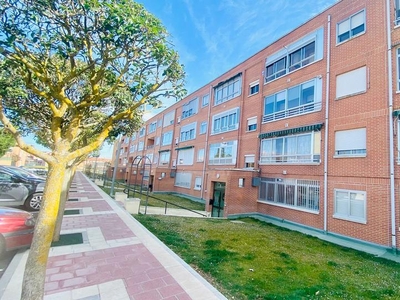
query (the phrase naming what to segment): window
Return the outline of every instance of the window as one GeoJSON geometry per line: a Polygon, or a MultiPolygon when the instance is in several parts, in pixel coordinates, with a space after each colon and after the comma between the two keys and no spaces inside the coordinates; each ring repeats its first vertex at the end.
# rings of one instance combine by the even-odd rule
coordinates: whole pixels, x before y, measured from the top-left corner
{"type": "Polygon", "coordinates": [[[396,0],[395,3],[395,25],[399,25],[400,23],[400,0],[396,0]]]}
{"type": "Polygon", "coordinates": [[[131,137],[131,141],[135,141],[136,139],[136,135],[138,134],[134,133],[133,133],[131,137]]]}
{"type": "Polygon", "coordinates": [[[350,39],[359,35],[365,32],[365,12],[364,10],[360,12],[343,21],[337,24],[337,43],[340,43],[350,39]]]}
{"type": "Polygon", "coordinates": [[[209,104],[209,94],[208,94],[202,97],[202,107],[208,106],[209,104]]]}
{"type": "Polygon", "coordinates": [[[157,122],[154,122],[150,124],[149,125],[148,133],[152,133],[156,131],[157,122]]]}
{"type": "Polygon", "coordinates": [[[205,134],[207,131],[207,122],[205,121],[203,121],[200,126],[200,134],[205,134]]]}
{"type": "Polygon", "coordinates": [[[258,81],[251,83],[249,86],[249,95],[253,95],[258,93],[259,91],[259,81],[258,81]]]}
{"type": "Polygon", "coordinates": [[[170,145],[172,142],[172,131],[171,131],[164,133],[162,136],[162,145],[170,145]]]}
{"type": "Polygon", "coordinates": [[[271,64],[266,67],[266,82],[268,82],[280,77],[286,74],[286,57],[284,57],[271,64]]]}
{"type": "Polygon", "coordinates": [[[172,111],[164,115],[163,127],[165,127],[173,124],[174,122],[175,115],[175,111],[172,111]]]}
{"type": "Polygon", "coordinates": [[[146,163],[148,163],[152,164],[154,162],[153,159],[154,154],[152,153],[147,153],[146,155],[148,158],[148,160],[146,160],[146,163]]]}
{"type": "Polygon", "coordinates": [[[255,155],[245,155],[245,168],[249,168],[253,169],[255,166],[255,155]]]}
{"type": "Polygon", "coordinates": [[[343,190],[339,189],[335,189],[334,194],[335,192],[335,200],[334,217],[338,218],[357,222],[366,223],[366,192],[362,191],[343,190]]]}
{"type": "Polygon", "coordinates": [[[247,131],[255,131],[257,128],[257,119],[256,117],[252,117],[247,120],[247,131]]]}
{"type": "Polygon", "coordinates": [[[159,145],[160,143],[160,138],[158,135],[155,140],[155,145],[159,145]]]}
{"type": "Polygon", "coordinates": [[[162,165],[168,164],[170,160],[170,151],[163,151],[159,153],[159,164],[162,165]]]}
{"type": "Polygon", "coordinates": [[[134,145],[130,145],[129,153],[131,153],[135,152],[137,148],[137,144],[132,144],[134,145]]]}
{"type": "Polygon", "coordinates": [[[158,119],[157,123],[157,127],[161,127],[162,125],[162,119],[158,119]]]}
{"type": "Polygon", "coordinates": [[[340,75],[336,76],[336,97],[337,99],[352,95],[361,93],[366,92],[367,88],[367,69],[365,66],[340,75]]]}
{"type": "Polygon", "coordinates": [[[189,148],[191,149],[184,149],[178,150],[178,165],[193,165],[194,157],[194,148],[189,148]]]}
{"type": "Polygon", "coordinates": [[[321,144],[320,146],[321,132],[319,131],[303,134],[297,134],[280,137],[269,138],[261,140],[261,144],[260,163],[266,163],[270,164],[281,163],[320,163],[320,152],[321,144]]]}
{"type": "Polygon", "coordinates": [[[188,118],[189,117],[195,114],[197,114],[198,108],[198,98],[196,98],[183,105],[182,115],[182,119],[188,118]]]}
{"type": "Polygon", "coordinates": [[[202,182],[202,178],[200,177],[196,177],[195,179],[195,183],[194,190],[201,190],[202,182]]]}
{"type": "Polygon", "coordinates": [[[267,57],[265,71],[265,83],[269,82],[281,77],[290,72],[292,72],[322,58],[323,56],[323,28],[319,29],[291,44],[283,47],[283,49],[267,57]]]}
{"type": "Polygon", "coordinates": [[[230,131],[239,129],[238,128],[239,122],[239,109],[237,108],[232,110],[224,112],[224,113],[213,116],[212,121],[212,134],[213,134],[230,131]]]}
{"type": "Polygon", "coordinates": [[[269,122],[302,114],[312,113],[312,112],[321,110],[322,90],[322,79],[317,78],[312,80],[268,96],[264,99],[264,110],[263,123],[269,122]]]}
{"type": "Polygon", "coordinates": [[[305,46],[289,54],[289,72],[293,71],[304,66],[309,64],[314,61],[315,55],[315,41],[313,41],[305,46]]]}
{"type": "Polygon", "coordinates": [[[143,137],[145,134],[145,127],[144,127],[140,129],[139,133],[139,137],[143,137]]]}
{"type": "Polygon", "coordinates": [[[290,179],[274,178],[261,178],[261,184],[259,188],[259,197],[260,201],[264,201],[282,206],[290,207],[304,210],[315,211],[319,211],[320,187],[319,181],[311,180],[290,179]]]}
{"type": "Polygon", "coordinates": [[[335,157],[349,157],[353,156],[360,157],[366,157],[366,128],[360,128],[357,129],[338,131],[335,132],[335,157]]]}
{"type": "Polygon", "coordinates": [[[196,139],[196,128],[197,124],[196,122],[182,127],[180,133],[180,142],[196,139]]]}
{"type": "Polygon", "coordinates": [[[175,186],[186,188],[190,188],[191,186],[191,182],[192,174],[188,172],[189,173],[182,172],[178,172],[176,173],[175,182],[175,186]]]}
{"type": "Polygon", "coordinates": [[[216,105],[220,104],[240,95],[241,93],[241,74],[240,74],[228,80],[219,84],[214,88],[214,92],[215,104],[216,105]]]}
{"type": "Polygon", "coordinates": [[[400,48],[398,48],[397,51],[397,91],[400,91],[400,48]]]}
{"type": "Polygon", "coordinates": [[[237,141],[229,141],[231,142],[226,142],[214,144],[210,144],[209,159],[209,164],[212,165],[231,165],[236,163],[237,149],[237,141]]]}
{"type": "Polygon", "coordinates": [[[197,162],[203,162],[204,160],[205,153],[205,149],[199,149],[197,152],[197,162]]]}
{"type": "Polygon", "coordinates": [[[140,141],[138,145],[138,151],[142,151],[144,148],[144,142],[142,141],[140,141]]]}

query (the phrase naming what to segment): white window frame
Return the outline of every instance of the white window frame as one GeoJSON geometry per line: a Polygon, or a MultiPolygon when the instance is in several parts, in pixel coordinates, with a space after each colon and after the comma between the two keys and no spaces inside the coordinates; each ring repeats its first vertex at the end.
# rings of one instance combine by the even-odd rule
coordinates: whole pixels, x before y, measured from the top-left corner
{"type": "Polygon", "coordinates": [[[164,165],[169,164],[170,160],[171,151],[163,151],[159,153],[159,165],[164,165]]]}
{"type": "Polygon", "coordinates": [[[239,126],[240,114],[240,110],[239,108],[235,108],[230,110],[229,110],[219,114],[213,116],[212,119],[212,134],[217,134],[230,131],[237,130],[239,126]]]}
{"type": "Polygon", "coordinates": [[[205,156],[205,150],[203,147],[202,149],[198,149],[197,154],[197,162],[204,162],[205,156]]]}
{"type": "Polygon", "coordinates": [[[144,150],[144,141],[140,141],[138,145],[138,151],[140,151],[144,150]]]}
{"type": "Polygon", "coordinates": [[[194,188],[194,190],[201,190],[202,186],[202,178],[200,177],[195,177],[194,188]]]}
{"type": "Polygon", "coordinates": [[[278,206],[315,213],[319,212],[321,196],[320,192],[320,182],[316,180],[297,179],[285,178],[269,178],[261,177],[261,183],[259,187],[259,196],[258,194],[259,201],[278,206]]]}
{"type": "Polygon", "coordinates": [[[175,178],[174,186],[191,189],[191,183],[192,173],[188,172],[177,172],[175,178]]]}
{"type": "Polygon", "coordinates": [[[157,122],[153,122],[149,124],[149,126],[148,133],[152,133],[156,131],[157,126],[157,122]]]}
{"type": "Polygon", "coordinates": [[[397,69],[397,92],[399,92],[400,90],[400,48],[397,48],[396,52],[397,54],[397,59],[396,63],[397,69]]]}
{"type": "Polygon", "coordinates": [[[169,112],[164,115],[163,122],[163,127],[166,127],[170,125],[174,124],[175,115],[175,111],[170,111],[172,112],[169,112]]]}
{"type": "Polygon", "coordinates": [[[316,78],[304,82],[273,94],[268,95],[264,98],[264,102],[262,123],[272,122],[278,120],[293,117],[299,115],[307,114],[322,110],[322,78],[316,78]],[[290,103],[289,99],[290,93],[298,88],[299,95],[299,105],[290,107],[290,103]],[[309,88],[309,85],[313,86],[314,93],[312,101],[303,97],[304,95],[305,87],[309,88]],[[269,113],[269,104],[271,99],[273,99],[272,106],[273,104],[273,111],[269,113]]]}
{"type": "Polygon", "coordinates": [[[181,127],[180,133],[180,137],[179,141],[182,142],[196,139],[196,130],[197,122],[195,122],[181,127]]]}
{"type": "Polygon", "coordinates": [[[334,157],[336,158],[347,157],[345,158],[352,157],[366,157],[367,153],[367,148],[366,150],[367,142],[367,134],[365,126],[364,128],[360,128],[345,130],[335,131],[335,153],[334,157]]]}
{"type": "Polygon", "coordinates": [[[336,76],[336,100],[356,95],[364,93],[367,91],[368,71],[367,66],[362,67],[358,68],[345,73],[340,74],[336,76]]]}
{"type": "Polygon", "coordinates": [[[249,96],[251,96],[259,93],[259,88],[260,88],[259,84],[259,80],[255,81],[249,84],[249,96]]]}
{"type": "Polygon", "coordinates": [[[194,159],[194,149],[193,147],[191,148],[178,150],[177,163],[179,165],[193,165],[194,159]]]}
{"type": "Polygon", "coordinates": [[[257,117],[252,117],[247,119],[247,125],[246,130],[250,132],[251,131],[256,131],[257,129],[257,117]]]}
{"type": "Polygon", "coordinates": [[[209,104],[209,96],[211,95],[207,94],[203,96],[202,99],[202,107],[208,106],[209,104]]]}
{"type": "Polygon", "coordinates": [[[172,143],[173,136],[173,132],[172,130],[164,133],[163,132],[162,139],[162,144],[161,144],[162,146],[167,145],[171,145],[172,143]]]}
{"type": "Polygon", "coordinates": [[[144,136],[146,132],[146,128],[144,127],[142,127],[139,131],[139,137],[143,137],[144,136]]]}
{"type": "Polygon", "coordinates": [[[297,70],[307,66],[323,58],[324,36],[323,29],[322,27],[306,36],[304,36],[295,42],[291,44],[284,46],[283,49],[267,57],[265,65],[264,74],[264,83],[268,83],[297,70]],[[303,53],[307,46],[312,45],[310,44],[314,43],[314,52],[312,55],[305,57],[290,66],[289,67],[291,55],[299,51],[303,53]],[[268,73],[270,69],[273,73],[268,73]]]}
{"type": "Polygon", "coordinates": [[[182,120],[190,117],[198,113],[198,97],[197,97],[191,100],[187,103],[182,106],[182,120]]]}
{"type": "Polygon", "coordinates": [[[207,121],[203,121],[202,123],[201,121],[200,127],[199,134],[206,134],[207,132],[207,121]]]}
{"type": "Polygon", "coordinates": [[[297,134],[262,139],[260,149],[260,164],[311,164],[320,163],[321,155],[321,147],[320,143],[321,135],[321,131],[312,131],[312,132],[297,134]],[[299,153],[302,151],[299,147],[303,141],[299,140],[304,137],[309,137],[310,143],[308,149],[310,153],[299,153]],[[295,142],[296,147],[295,152],[293,152],[293,142],[295,142]],[[288,146],[292,144],[292,150],[288,146]],[[276,152],[279,147],[280,152],[276,152]]]}
{"type": "Polygon", "coordinates": [[[359,36],[365,33],[366,31],[366,13],[365,9],[363,9],[345,19],[340,22],[337,23],[336,30],[336,35],[337,45],[353,39],[354,38],[359,36]],[[342,35],[348,32],[348,37],[342,40],[340,40],[340,29],[341,25],[344,26],[348,21],[348,31],[343,31],[342,35]],[[355,27],[354,26],[354,19],[360,14],[362,14],[363,23],[362,24],[355,27]],[[359,32],[353,33],[354,29],[360,27],[358,26],[363,26],[363,30],[359,32]]]}
{"type": "Polygon", "coordinates": [[[253,154],[251,155],[245,155],[244,158],[244,168],[249,169],[254,169],[255,165],[255,155],[253,154]]]}
{"type": "Polygon", "coordinates": [[[217,105],[223,103],[241,95],[242,83],[242,75],[240,74],[229,79],[221,84],[217,85],[214,89],[214,105],[217,105]]]}
{"type": "Polygon", "coordinates": [[[236,164],[237,154],[237,140],[233,141],[231,141],[213,144],[210,145],[210,149],[209,153],[208,162],[209,165],[234,165],[236,164]]]}
{"type": "Polygon", "coordinates": [[[366,191],[351,190],[341,189],[334,189],[334,212],[333,217],[336,218],[355,222],[359,223],[366,224],[367,218],[367,195],[366,191]],[[362,204],[362,208],[358,210],[362,210],[362,216],[358,216],[352,213],[352,205],[358,205],[362,204]],[[347,199],[338,199],[338,193],[344,194],[346,193],[348,194],[347,199]],[[345,210],[345,212],[339,212],[339,204],[341,208],[345,210]],[[361,197],[364,199],[356,199],[356,197],[361,197]],[[351,195],[355,195],[353,200],[351,195]]]}

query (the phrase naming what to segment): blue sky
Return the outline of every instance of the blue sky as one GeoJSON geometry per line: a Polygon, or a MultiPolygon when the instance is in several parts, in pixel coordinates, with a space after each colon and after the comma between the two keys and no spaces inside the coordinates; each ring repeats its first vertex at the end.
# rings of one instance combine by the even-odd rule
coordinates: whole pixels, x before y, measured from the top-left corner
{"type": "MultiPolygon", "coordinates": [[[[203,0],[136,0],[162,22],[171,36],[171,40],[180,57],[180,61],[185,67],[186,75],[186,88],[189,94],[209,83],[209,82],[264,48],[285,34],[291,31],[336,2],[335,0],[203,0]]],[[[104,145],[101,153],[101,157],[112,157],[112,145],[104,145]]],[[[173,103],[164,103],[167,107],[173,103]]]]}

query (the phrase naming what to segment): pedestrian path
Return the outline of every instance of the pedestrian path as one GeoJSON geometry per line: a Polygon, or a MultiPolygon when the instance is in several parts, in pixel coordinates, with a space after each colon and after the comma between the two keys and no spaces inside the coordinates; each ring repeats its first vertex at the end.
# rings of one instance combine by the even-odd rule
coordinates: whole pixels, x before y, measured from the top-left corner
{"type": "MultiPolygon", "coordinates": [[[[72,210],[80,214],[64,215],[61,234],[76,233],[82,233],[83,243],[75,245],[54,247],[50,249],[45,282],[45,300],[83,300],[110,299],[123,300],[127,299],[142,300],[152,300],[165,299],[172,300],[201,299],[227,299],[138,222],[117,203],[101,190],[82,173],[77,173],[71,186],[69,198],[76,201],[68,201],[66,210],[72,210]]],[[[13,262],[13,274],[5,276],[7,281],[1,300],[10,300],[19,299],[24,268],[28,254],[28,250],[19,254],[17,258],[18,262],[13,262]]]]}

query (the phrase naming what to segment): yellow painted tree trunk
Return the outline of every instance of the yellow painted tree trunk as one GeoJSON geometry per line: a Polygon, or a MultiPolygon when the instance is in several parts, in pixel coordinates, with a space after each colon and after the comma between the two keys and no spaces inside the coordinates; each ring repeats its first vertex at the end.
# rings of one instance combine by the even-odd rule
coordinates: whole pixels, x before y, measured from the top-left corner
{"type": "Polygon", "coordinates": [[[58,241],[60,237],[60,234],[66,203],[68,201],[68,197],[69,191],[72,181],[73,178],[75,174],[77,166],[73,165],[66,168],[65,176],[64,179],[62,189],[60,196],[60,200],[58,213],[55,227],[53,237],[53,241],[58,241]]]}
{"type": "Polygon", "coordinates": [[[65,178],[66,166],[66,162],[62,160],[57,160],[57,162],[49,165],[49,171],[43,196],[43,200],[36,224],[34,233],[34,237],[29,254],[25,270],[22,288],[22,294],[21,299],[26,300],[36,300],[43,299],[46,268],[48,257],[58,213],[61,193],[65,178]]]}

